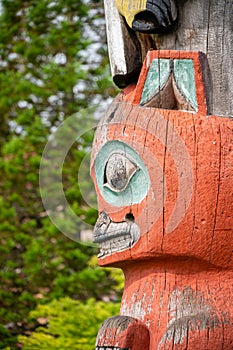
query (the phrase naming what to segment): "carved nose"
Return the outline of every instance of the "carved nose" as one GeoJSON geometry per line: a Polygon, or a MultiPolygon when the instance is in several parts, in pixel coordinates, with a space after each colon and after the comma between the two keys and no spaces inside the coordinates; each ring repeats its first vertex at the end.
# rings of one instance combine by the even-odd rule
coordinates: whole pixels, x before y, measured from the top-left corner
{"type": "Polygon", "coordinates": [[[160,34],[167,33],[172,30],[176,26],[178,18],[178,12],[175,0],[147,0],[146,7],[145,11],[141,11],[136,14],[132,23],[132,29],[139,32],[145,33],[149,33],[160,34]]]}
{"type": "Polygon", "coordinates": [[[144,11],[137,14],[134,19],[132,25],[133,30],[145,33],[158,33],[158,29],[160,32],[161,28],[161,24],[158,21],[155,15],[148,11],[144,11]]]}

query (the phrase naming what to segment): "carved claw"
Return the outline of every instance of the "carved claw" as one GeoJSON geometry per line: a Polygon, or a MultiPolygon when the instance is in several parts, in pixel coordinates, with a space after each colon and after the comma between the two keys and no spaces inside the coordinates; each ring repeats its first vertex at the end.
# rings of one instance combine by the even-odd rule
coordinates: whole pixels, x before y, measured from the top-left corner
{"type": "Polygon", "coordinates": [[[132,350],[148,350],[149,348],[150,338],[148,328],[142,323],[138,320],[134,318],[127,316],[116,316],[105,320],[98,332],[96,343],[96,350],[108,349],[119,350],[117,349],[132,350]]]}

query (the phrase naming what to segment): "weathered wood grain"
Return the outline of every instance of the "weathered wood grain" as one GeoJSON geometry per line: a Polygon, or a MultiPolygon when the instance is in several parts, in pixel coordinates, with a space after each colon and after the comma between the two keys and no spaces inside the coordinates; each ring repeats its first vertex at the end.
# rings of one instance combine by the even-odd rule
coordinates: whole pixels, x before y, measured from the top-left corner
{"type": "Polygon", "coordinates": [[[121,267],[125,276],[125,286],[121,306],[120,316],[108,320],[102,325],[97,338],[97,350],[107,349],[124,350],[132,349],[167,350],[233,350],[233,194],[233,107],[233,2],[228,0],[157,0],[105,0],[108,40],[112,72],[115,82],[120,86],[127,86],[113,102],[97,129],[93,146],[91,172],[96,188],[100,215],[95,227],[94,239],[100,246],[99,265],[121,267]],[[157,13],[160,18],[173,6],[174,19],[179,12],[179,22],[176,29],[168,24],[166,34],[161,34],[161,27],[156,29],[151,17],[147,20],[145,16],[151,5],[161,6],[157,13]]]}
{"type": "MultiPolygon", "coordinates": [[[[131,348],[128,341],[130,332],[122,333],[121,328],[127,318],[141,322],[150,335],[150,350],[220,350],[233,350],[233,195],[233,119],[213,115],[208,117],[208,103],[203,55],[197,52],[177,51],[150,51],[145,59],[137,85],[133,85],[125,89],[113,102],[97,129],[92,152],[91,173],[96,187],[100,216],[95,228],[94,239],[100,243],[99,265],[121,267],[125,276],[125,285],[120,314],[115,323],[110,319],[106,321],[100,331],[97,340],[97,350],[103,348],[122,350],[131,348]],[[188,75],[186,83],[193,82],[195,89],[196,110],[171,110],[140,105],[145,84],[152,64],[157,58],[180,62],[193,63],[193,73],[188,75]],[[116,190],[117,196],[114,200],[103,190],[107,177],[119,180],[122,163],[126,164],[122,176],[124,186],[116,190]],[[127,159],[137,168],[137,172],[127,172],[126,162],[122,159],[127,159]],[[144,174],[142,187],[137,181],[140,174],[144,174]]],[[[159,86],[160,77],[155,74],[152,86],[148,85],[149,95],[159,86]]],[[[139,345],[138,325],[134,324],[136,344],[139,345]]],[[[168,80],[170,70],[162,81],[168,80]]],[[[184,78],[178,74],[177,80],[184,78]]],[[[181,89],[187,89],[185,84],[181,89]]]]}
{"type": "MultiPolygon", "coordinates": [[[[212,98],[211,113],[215,115],[228,116],[233,116],[233,24],[233,2],[228,0],[191,0],[193,1],[177,0],[179,11],[179,23],[177,29],[173,32],[165,35],[136,33],[136,37],[119,15],[113,0],[105,1],[108,41],[112,73],[116,83],[120,82],[119,86],[128,85],[128,74],[130,74],[131,82],[133,78],[132,72],[137,71],[139,66],[142,62],[148,50],[152,49],[200,51],[206,54],[209,64],[209,81],[208,90],[212,92],[212,98]],[[115,34],[117,37],[117,41],[112,39],[115,34]],[[122,69],[122,62],[124,62],[124,69],[122,69]]],[[[138,74],[135,74],[133,79],[137,80],[138,74]]]]}
{"type": "Polygon", "coordinates": [[[116,8],[115,4],[115,0],[104,0],[105,7],[105,11],[107,32],[108,46],[111,70],[113,77],[114,81],[119,87],[123,87],[133,82],[140,72],[141,64],[141,55],[136,35],[133,31],[126,27],[124,19],[119,14],[116,8]]]}
{"type": "Polygon", "coordinates": [[[128,316],[116,316],[108,319],[103,323],[98,333],[96,343],[96,350],[139,350],[143,349],[145,350],[149,350],[150,342],[150,337],[148,328],[139,320],[128,316]]]}

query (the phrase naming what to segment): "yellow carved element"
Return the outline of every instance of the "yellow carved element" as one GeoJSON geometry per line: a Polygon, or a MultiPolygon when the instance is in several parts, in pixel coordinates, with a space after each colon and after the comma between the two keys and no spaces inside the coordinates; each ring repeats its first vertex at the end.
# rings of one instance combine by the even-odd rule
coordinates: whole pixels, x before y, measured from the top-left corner
{"type": "Polygon", "coordinates": [[[115,0],[118,11],[124,16],[129,26],[132,28],[132,23],[136,14],[142,11],[145,11],[146,9],[146,4],[147,0],[115,0]]]}

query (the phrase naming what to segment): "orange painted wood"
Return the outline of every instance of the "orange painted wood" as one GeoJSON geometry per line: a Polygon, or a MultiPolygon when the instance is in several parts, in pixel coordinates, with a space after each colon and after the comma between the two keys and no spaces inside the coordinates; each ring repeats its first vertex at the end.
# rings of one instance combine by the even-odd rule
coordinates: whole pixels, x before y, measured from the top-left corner
{"type": "Polygon", "coordinates": [[[149,332],[147,327],[140,321],[134,318],[125,316],[116,316],[108,319],[103,323],[99,331],[96,343],[98,349],[114,348],[119,349],[141,350],[142,349],[149,350],[150,342],[149,332]]]}
{"type": "Polygon", "coordinates": [[[233,346],[232,325],[232,278],[233,276],[232,271],[226,270],[216,269],[193,259],[184,258],[182,259],[165,259],[162,261],[144,261],[128,264],[124,267],[125,279],[126,281],[124,294],[122,299],[121,312],[122,315],[130,315],[142,321],[150,329],[150,349],[206,349],[211,350],[226,349],[230,350],[233,346]]]}
{"type": "Polygon", "coordinates": [[[125,220],[125,214],[132,213],[141,233],[139,240],[130,248],[101,257],[98,262],[102,266],[113,266],[122,268],[125,275],[125,287],[121,307],[121,315],[131,317],[138,320],[148,328],[150,335],[150,349],[201,349],[215,350],[222,349],[229,350],[233,349],[233,226],[233,119],[209,115],[206,103],[205,88],[199,53],[169,52],[150,52],[144,64],[137,86],[132,86],[123,91],[111,105],[109,110],[97,129],[93,148],[91,172],[97,191],[99,211],[108,213],[112,221],[121,222],[125,220]],[[94,166],[96,156],[105,144],[115,140],[123,142],[136,151],[143,161],[148,171],[150,179],[150,186],[146,197],[139,203],[128,206],[114,207],[103,198],[97,184],[94,166]],[[199,108],[197,113],[141,107],[139,103],[150,61],[156,57],[189,58],[194,60],[197,99],[199,108]]]}

